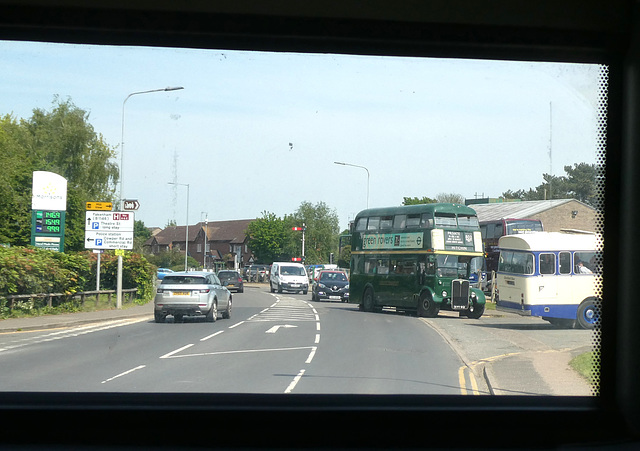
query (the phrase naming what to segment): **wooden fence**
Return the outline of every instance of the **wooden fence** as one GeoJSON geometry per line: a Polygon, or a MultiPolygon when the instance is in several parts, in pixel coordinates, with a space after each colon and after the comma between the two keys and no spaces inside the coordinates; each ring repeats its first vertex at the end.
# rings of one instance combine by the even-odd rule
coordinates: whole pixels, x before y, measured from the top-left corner
{"type": "MultiPolygon", "coordinates": [[[[47,307],[53,307],[53,298],[63,298],[67,300],[78,297],[80,297],[81,303],[84,307],[85,301],[89,298],[94,298],[96,306],[98,305],[100,296],[106,294],[108,297],[107,301],[110,306],[112,305],[112,296],[113,298],[113,306],[116,307],[116,290],[98,290],[94,291],[77,292],[73,294],[57,293],[28,294],[16,295],[4,295],[0,294],[0,298],[4,298],[8,300],[8,309],[14,309],[15,301],[45,298],[47,307]]],[[[133,288],[129,289],[122,289],[123,297],[123,303],[127,296],[129,297],[129,302],[132,302],[138,290],[137,288],[133,288]]]]}

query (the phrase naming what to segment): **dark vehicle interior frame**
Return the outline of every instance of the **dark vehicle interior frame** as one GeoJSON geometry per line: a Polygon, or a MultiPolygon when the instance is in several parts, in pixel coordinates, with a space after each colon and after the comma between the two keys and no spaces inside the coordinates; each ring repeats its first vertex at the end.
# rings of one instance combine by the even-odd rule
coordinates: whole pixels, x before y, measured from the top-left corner
{"type": "Polygon", "coordinates": [[[150,1],[0,0],[0,40],[251,50],[599,63],[609,65],[605,215],[604,296],[601,350],[601,380],[599,397],[484,396],[314,395],[99,393],[0,393],[1,449],[23,446],[33,450],[82,446],[108,449],[153,447],[286,448],[460,448],[555,449],[571,445],[609,449],[635,449],[640,442],[640,315],[633,256],[640,255],[640,241],[634,235],[640,214],[640,35],[638,2],[619,0],[493,0],[395,0],[311,0],[184,2],[161,0],[150,1]],[[192,426],[209,424],[212,430],[207,433],[192,426]]]}

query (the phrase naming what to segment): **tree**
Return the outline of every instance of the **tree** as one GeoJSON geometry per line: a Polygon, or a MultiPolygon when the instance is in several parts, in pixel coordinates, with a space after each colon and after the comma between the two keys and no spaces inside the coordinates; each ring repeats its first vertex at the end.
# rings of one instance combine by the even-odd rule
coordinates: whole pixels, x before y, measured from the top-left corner
{"type": "Polygon", "coordinates": [[[565,166],[564,169],[566,176],[554,176],[546,173],[542,176],[543,182],[535,188],[530,188],[527,190],[522,189],[514,191],[510,190],[503,192],[502,195],[505,199],[519,199],[525,201],[534,200],[557,199],[562,199],[573,198],[592,206],[597,207],[600,199],[600,191],[603,173],[603,167],[599,165],[584,163],[579,163],[572,166],[565,166]]]}
{"type": "Polygon", "coordinates": [[[248,238],[247,243],[259,263],[271,263],[280,259],[283,252],[283,249],[287,234],[284,221],[273,213],[264,211],[261,218],[259,218],[249,224],[247,231],[248,238]]]}
{"type": "Polygon", "coordinates": [[[133,248],[134,252],[142,253],[144,244],[151,236],[151,232],[145,225],[143,221],[139,220],[134,220],[134,246],[133,248]]]}
{"type": "Polygon", "coordinates": [[[33,161],[24,150],[29,140],[29,136],[25,128],[20,125],[15,119],[8,115],[0,119],[0,178],[0,227],[0,244],[9,244],[23,246],[30,244],[31,219],[30,214],[31,205],[33,161]]]}
{"type": "MultiPolygon", "coordinates": [[[[335,209],[331,209],[325,202],[321,201],[315,204],[308,202],[302,202],[297,211],[291,216],[286,218],[287,224],[291,224],[291,227],[305,225],[305,263],[311,264],[329,263],[329,256],[331,252],[335,253],[338,247],[339,219],[335,209]]],[[[300,232],[294,232],[286,249],[296,257],[301,255],[301,239],[300,232]]]]}
{"type": "Polygon", "coordinates": [[[461,194],[453,193],[439,193],[436,197],[436,201],[439,203],[452,203],[465,205],[465,198],[461,194]]]}
{"type": "Polygon", "coordinates": [[[403,197],[403,200],[402,205],[414,205],[421,204],[436,203],[437,201],[426,196],[421,198],[413,197],[403,197]]]}
{"type": "Polygon", "coordinates": [[[75,106],[70,100],[62,101],[56,96],[51,111],[34,109],[31,119],[17,121],[9,116],[0,119],[0,163],[3,169],[0,179],[0,194],[3,200],[0,206],[0,241],[15,245],[24,245],[30,242],[30,222],[32,175],[33,171],[49,171],[67,178],[67,211],[65,229],[65,250],[84,250],[84,238],[85,202],[90,201],[114,201],[115,188],[119,175],[117,166],[112,162],[116,154],[93,129],[87,112],[75,106]]]}

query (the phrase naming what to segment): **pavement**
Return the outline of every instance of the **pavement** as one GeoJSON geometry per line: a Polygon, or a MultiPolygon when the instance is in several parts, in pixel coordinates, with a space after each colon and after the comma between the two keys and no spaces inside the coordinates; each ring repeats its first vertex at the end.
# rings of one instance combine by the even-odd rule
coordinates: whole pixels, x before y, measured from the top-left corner
{"type": "MultiPolygon", "coordinates": [[[[479,365],[470,365],[478,377],[482,377],[491,395],[511,395],[515,394],[528,395],[544,394],[576,396],[592,396],[593,392],[589,384],[568,365],[569,360],[575,356],[577,351],[563,351],[554,352],[535,352],[501,358],[491,361],[483,362],[479,365]],[[522,391],[522,387],[528,387],[527,393],[522,391]]],[[[153,317],[154,302],[152,301],[142,305],[124,305],[123,308],[90,312],[66,313],[62,314],[0,320],[0,334],[14,332],[53,329],[114,320],[153,317]]],[[[265,288],[265,284],[253,283],[245,283],[245,289],[265,288]]],[[[503,314],[487,310],[484,316],[490,316],[503,314]]]]}

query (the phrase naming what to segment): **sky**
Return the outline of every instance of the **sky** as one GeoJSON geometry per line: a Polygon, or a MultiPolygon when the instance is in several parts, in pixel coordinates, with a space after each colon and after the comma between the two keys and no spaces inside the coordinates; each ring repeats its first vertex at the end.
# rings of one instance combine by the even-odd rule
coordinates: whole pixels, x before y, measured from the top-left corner
{"type": "Polygon", "coordinates": [[[534,188],[543,182],[542,174],[564,175],[564,165],[599,162],[598,118],[605,68],[597,65],[527,62],[207,50],[0,41],[0,114],[28,119],[35,108],[52,110],[55,95],[90,113],[89,122],[117,154],[115,161],[120,167],[122,148],[123,198],[138,200],[140,207],[135,216],[149,226],[165,227],[171,219],[181,226],[187,221],[187,190],[189,222],[258,218],[266,211],[281,217],[295,212],[303,202],[324,202],[338,214],[341,231],[364,208],[400,205],[405,197],[435,197],[441,193],[455,193],[467,198],[500,196],[504,191],[534,188]],[[184,87],[178,91],[137,94],[127,98],[131,93],[165,88],[184,87]],[[336,160],[365,168],[336,165],[336,160]]]}

